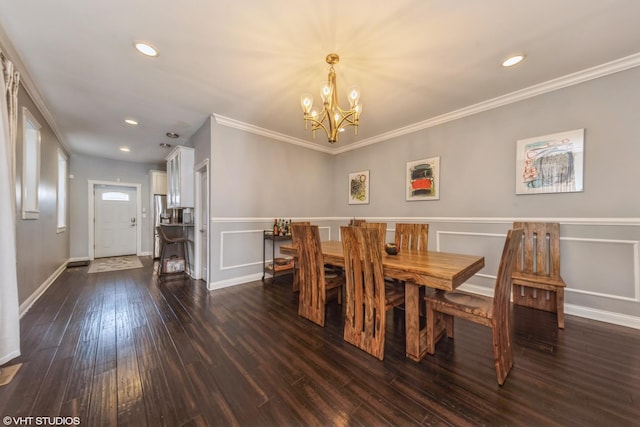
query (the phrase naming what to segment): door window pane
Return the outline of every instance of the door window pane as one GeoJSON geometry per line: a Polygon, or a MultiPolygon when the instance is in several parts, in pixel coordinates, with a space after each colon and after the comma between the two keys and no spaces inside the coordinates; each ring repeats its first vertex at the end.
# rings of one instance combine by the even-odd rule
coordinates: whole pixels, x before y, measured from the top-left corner
{"type": "Polygon", "coordinates": [[[106,192],[102,194],[102,200],[107,201],[129,201],[131,196],[127,193],[114,191],[112,192],[106,192]]]}

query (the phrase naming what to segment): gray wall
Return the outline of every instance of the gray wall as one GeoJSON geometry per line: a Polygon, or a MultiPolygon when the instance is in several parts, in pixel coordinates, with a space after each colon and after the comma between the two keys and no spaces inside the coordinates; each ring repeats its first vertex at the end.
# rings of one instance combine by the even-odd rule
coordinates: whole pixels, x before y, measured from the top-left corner
{"type": "Polygon", "coordinates": [[[66,231],[57,233],[57,182],[58,178],[57,149],[62,149],[59,141],[23,86],[20,86],[18,99],[19,112],[16,147],[16,160],[17,234],[17,272],[19,303],[23,306],[50,278],[56,271],[64,266],[69,256],[69,245],[70,227],[69,220],[66,231]],[[40,212],[39,219],[29,220],[22,220],[22,180],[23,160],[22,107],[26,107],[41,126],[41,158],[39,191],[38,195],[40,212]]]}
{"type": "Polygon", "coordinates": [[[211,149],[212,155],[212,289],[256,279],[262,275],[262,228],[269,228],[274,217],[309,219],[320,226],[323,238],[338,238],[338,227],[354,216],[388,222],[387,241],[392,241],[396,222],[426,222],[430,224],[429,248],[436,250],[485,255],[486,267],[465,285],[466,290],[491,295],[506,230],[517,220],[557,221],[561,223],[562,274],[568,285],[565,304],[567,313],[640,328],[640,204],[634,184],[640,181],[640,170],[635,164],[640,157],[636,122],[640,104],[640,91],[634,90],[640,81],[640,67],[593,80],[366,147],[331,156],[212,123],[211,149]],[[584,191],[579,193],[515,195],[516,140],[580,128],[585,128],[584,191]],[[404,190],[406,162],[435,156],[441,157],[440,201],[406,202],[404,190]],[[370,170],[371,193],[369,205],[347,205],[348,173],[361,170],[370,170]]]}
{"type": "Polygon", "coordinates": [[[204,123],[194,135],[189,139],[189,145],[194,147],[195,166],[206,160],[211,158],[212,124],[212,116],[208,116],[204,123]]]}
{"type": "Polygon", "coordinates": [[[370,169],[371,192],[369,205],[347,205],[346,196],[337,203],[334,214],[341,216],[365,215],[380,216],[434,216],[495,217],[523,216],[534,217],[640,217],[640,202],[631,183],[640,182],[640,170],[637,166],[640,150],[637,122],[640,109],[640,91],[635,89],[640,81],[640,67],[539,96],[361,149],[338,155],[336,159],[336,178],[333,191],[344,195],[348,172],[370,169]],[[559,194],[515,195],[516,140],[585,127],[585,159],[584,192],[559,194]],[[441,158],[440,201],[405,202],[404,186],[406,162],[436,156],[441,158]]]}
{"type": "Polygon", "coordinates": [[[637,114],[640,109],[640,91],[634,90],[640,81],[640,67],[604,77],[374,145],[335,156],[336,178],[333,189],[336,194],[345,194],[348,172],[370,169],[371,192],[369,205],[348,205],[346,200],[339,200],[335,207],[336,216],[381,218],[390,223],[389,241],[393,238],[394,222],[418,221],[430,223],[430,247],[439,250],[483,254],[487,260],[487,267],[471,280],[468,288],[489,295],[494,282],[503,236],[514,220],[540,218],[561,223],[562,274],[569,287],[566,292],[567,312],[594,318],[618,319],[618,323],[640,325],[640,261],[638,257],[638,245],[640,241],[640,200],[635,186],[640,180],[637,114]],[[577,193],[525,195],[515,195],[516,140],[579,128],[585,128],[584,192],[577,193]],[[440,201],[406,202],[404,193],[406,162],[440,155],[441,167],[440,201]]]}
{"type": "Polygon", "coordinates": [[[152,218],[149,211],[151,197],[149,192],[150,188],[150,170],[166,170],[166,164],[145,164],[99,158],[75,154],[70,158],[70,173],[74,176],[70,181],[70,220],[73,225],[70,238],[70,258],[75,259],[86,259],[89,255],[88,241],[89,225],[88,193],[89,181],[104,181],[137,184],[141,185],[141,196],[142,206],[147,209],[147,218],[141,218],[139,225],[142,231],[142,253],[150,254],[153,250],[150,222],[152,218]]]}
{"type": "Polygon", "coordinates": [[[261,274],[262,268],[262,230],[272,227],[274,218],[300,219],[333,215],[333,156],[220,125],[211,119],[210,197],[211,201],[210,265],[212,282],[209,286],[214,288],[242,282],[261,274]]]}

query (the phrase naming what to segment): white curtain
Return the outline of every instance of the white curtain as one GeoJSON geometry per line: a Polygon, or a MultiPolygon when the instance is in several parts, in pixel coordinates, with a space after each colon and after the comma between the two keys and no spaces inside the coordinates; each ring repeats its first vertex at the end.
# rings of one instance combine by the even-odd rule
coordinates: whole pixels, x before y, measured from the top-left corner
{"type": "Polygon", "coordinates": [[[0,87],[5,95],[0,100],[0,224],[5,231],[0,239],[0,366],[20,355],[19,314],[16,261],[16,216],[15,157],[15,141],[17,129],[17,95],[19,84],[19,74],[14,69],[13,64],[0,50],[0,87]]]}

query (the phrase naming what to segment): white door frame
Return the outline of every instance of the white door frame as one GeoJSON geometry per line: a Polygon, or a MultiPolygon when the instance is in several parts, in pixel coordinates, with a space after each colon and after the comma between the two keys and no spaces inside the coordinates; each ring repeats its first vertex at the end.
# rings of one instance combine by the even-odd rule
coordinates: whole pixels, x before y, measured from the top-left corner
{"type": "MultiPolygon", "coordinates": [[[[207,276],[210,276],[210,254],[208,250],[206,254],[202,254],[202,241],[198,226],[201,222],[201,203],[205,203],[206,210],[208,218],[210,209],[209,200],[209,188],[205,190],[206,200],[201,200],[202,189],[201,187],[202,175],[205,174],[208,188],[209,186],[209,159],[206,159],[195,166],[195,196],[194,219],[194,264],[193,279],[203,279],[207,287],[209,283],[209,277],[201,277],[202,266],[203,262],[203,257],[205,257],[207,276]]],[[[210,232],[210,228],[207,217],[207,224],[206,235],[208,247],[211,247],[210,232]]]]}
{"type": "Polygon", "coordinates": [[[116,187],[134,187],[136,191],[136,253],[139,257],[141,254],[141,227],[141,184],[106,181],[88,180],[88,256],[90,260],[94,260],[95,256],[94,245],[94,240],[95,224],[94,219],[95,215],[94,208],[94,191],[96,186],[101,185],[106,185],[116,187]]]}

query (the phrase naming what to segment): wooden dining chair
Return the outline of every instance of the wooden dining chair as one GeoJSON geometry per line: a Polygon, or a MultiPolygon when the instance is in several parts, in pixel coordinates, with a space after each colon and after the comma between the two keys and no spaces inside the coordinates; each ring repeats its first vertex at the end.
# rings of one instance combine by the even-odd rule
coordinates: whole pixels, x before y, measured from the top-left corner
{"type": "Polygon", "coordinates": [[[397,223],[395,229],[395,244],[399,251],[410,249],[428,250],[428,240],[429,224],[417,224],[397,223]]]}
{"type": "Polygon", "coordinates": [[[523,239],[516,260],[516,264],[512,275],[513,283],[512,297],[515,304],[521,305],[556,313],[558,328],[564,329],[564,289],[566,285],[560,274],[560,223],[514,222],[513,228],[524,228],[523,239]]]}
{"type": "MultiPolygon", "coordinates": [[[[428,239],[429,225],[419,223],[415,224],[409,223],[396,223],[394,241],[397,250],[400,252],[411,249],[412,250],[428,251],[428,239]]],[[[422,286],[419,289],[419,297],[423,299],[428,291],[426,287],[422,286]]],[[[424,316],[424,306],[421,305],[420,314],[424,316]]]]}
{"type": "MultiPolygon", "coordinates": [[[[299,292],[299,268],[298,257],[294,255],[293,259],[294,267],[293,271],[292,286],[292,292],[299,292]]],[[[310,222],[306,221],[298,221],[296,222],[291,222],[290,227],[292,238],[292,244],[293,242],[293,236],[295,232],[294,226],[299,225],[310,225],[310,222]]]]}
{"type": "Polygon", "coordinates": [[[341,227],[341,232],[345,265],[345,311],[344,340],[383,361],[386,326],[386,311],[404,302],[404,287],[386,284],[384,278],[379,230],[375,228],[361,227],[341,227]]]}
{"type": "Polygon", "coordinates": [[[503,384],[513,364],[509,310],[510,304],[511,278],[517,252],[523,233],[522,229],[508,230],[499,266],[493,298],[459,291],[445,292],[436,292],[425,297],[427,318],[427,354],[435,354],[435,345],[445,333],[449,339],[454,337],[454,317],[459,317],[491,328],[493,340],[493,354],[497,380],[499,386],[503,384]]]}
{"type": "Polygon", "coordinates": [[[386,238],[387,224],[382,222],[365,222],[361,224],[360,223],[360,227],[372,229],[378,233],[379,239],[378,239],[381,246],[382,251],[384,251],[385,244],[386,242],[386,238]]]}
{"type": "Polygon", "coordinates": [[[325,305],[328,294],[337,294],[338,303],[342,303],[342,288],[344,281],[344,277],[339,275],[332,278],[325,278],[325,272],[318,225],[293,225],[292,239],[297,251],[299,267],[299,301],[298,314],[303,317],[321,326],[325,324],[325,305]]]}

